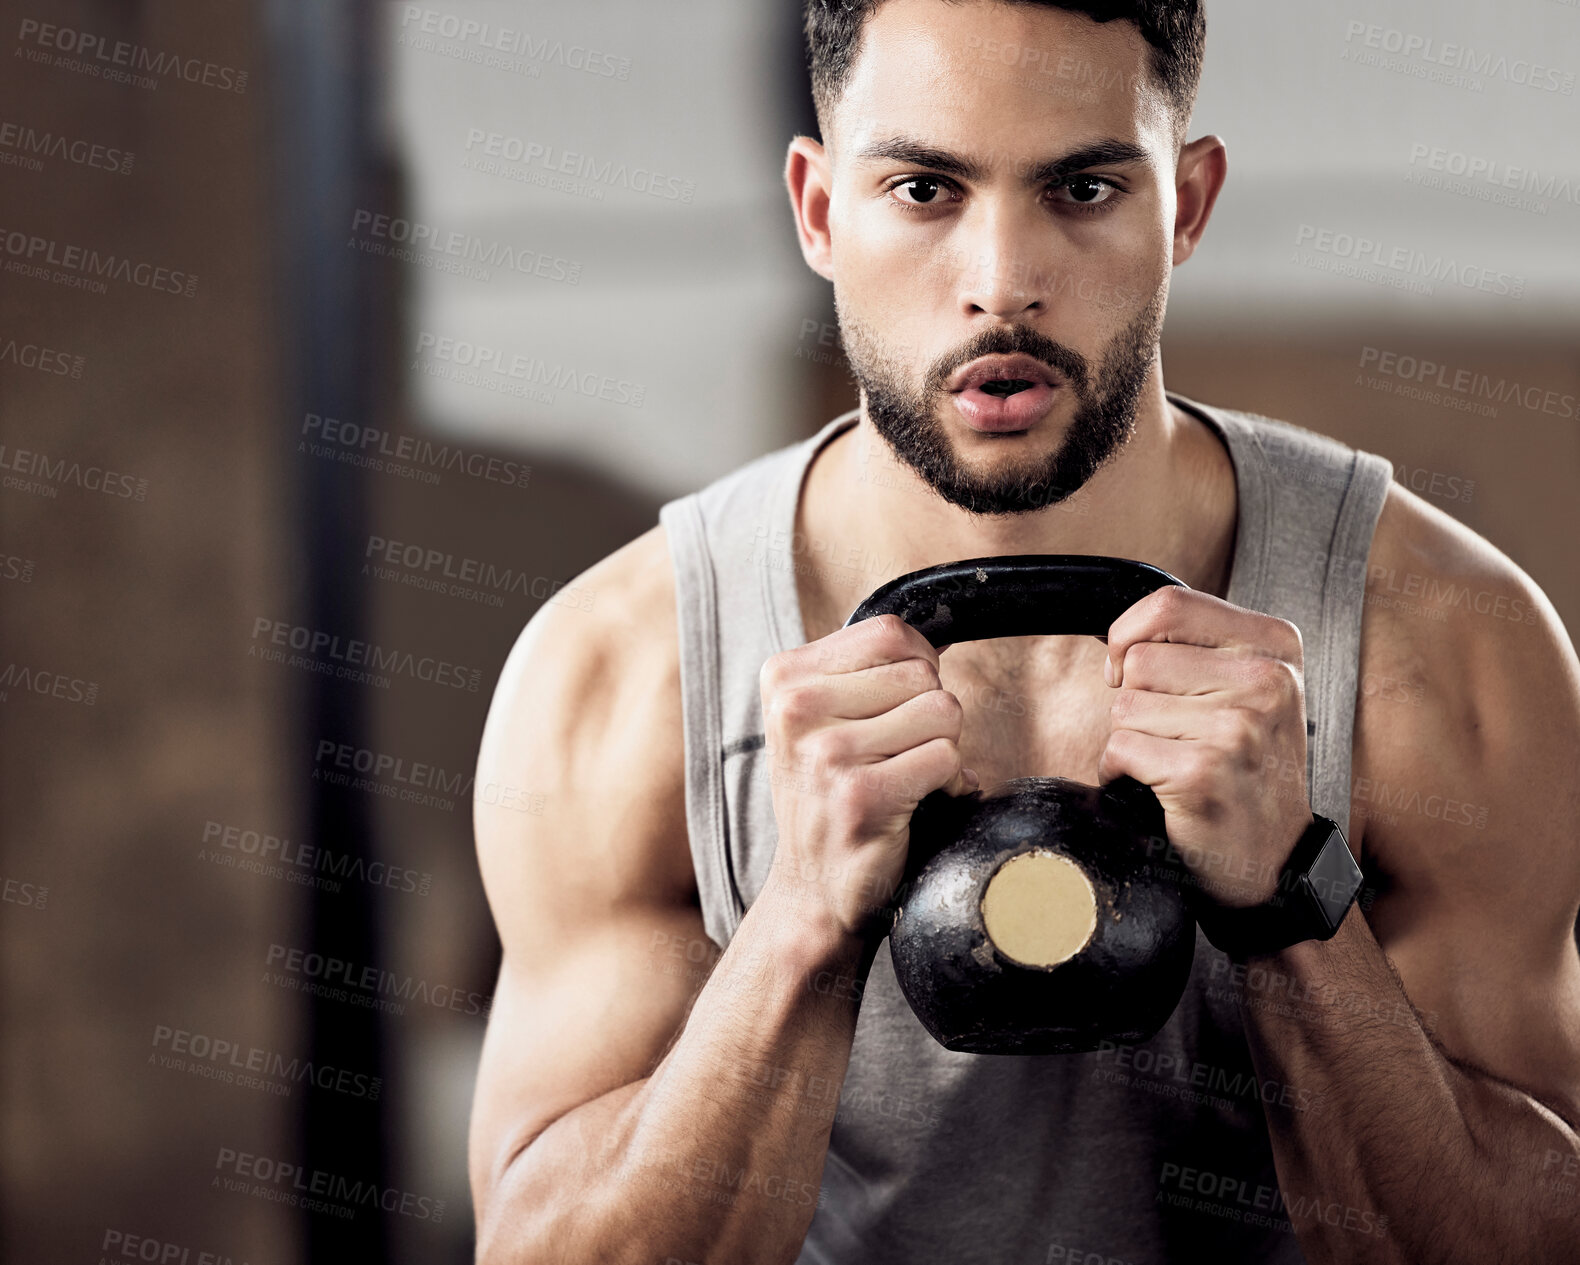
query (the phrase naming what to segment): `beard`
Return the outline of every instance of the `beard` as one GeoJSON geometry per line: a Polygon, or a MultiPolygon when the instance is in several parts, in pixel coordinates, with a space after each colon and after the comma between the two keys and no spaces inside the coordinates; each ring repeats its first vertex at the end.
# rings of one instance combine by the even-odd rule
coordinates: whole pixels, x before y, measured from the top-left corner
{"type": "Polygon", "coordinates": [[[1085,356],[1023,324],[991,328],[932,363],[919,390],[912,390],[902,368],[888,357],[865,326],[840,314],[848,363],[861,389],[870,420],[898,459],[909,465],[940,497],[974,515],[1006,515],[1032,512],[1059,503],[1081,488],[1132,436],[1139,394],[1156,358],[1164,306],[1164,292],[1161,288],[1137,316],[1112,339],[1095,374],[1085,356]],[[974,471],[962,463],[937,415],[950,376],[961,366],[984,355],[1025,353],[1056,369],[1075,398],[1076,408],[1063,442],[1051,454],[987,472],[974,471]]]}

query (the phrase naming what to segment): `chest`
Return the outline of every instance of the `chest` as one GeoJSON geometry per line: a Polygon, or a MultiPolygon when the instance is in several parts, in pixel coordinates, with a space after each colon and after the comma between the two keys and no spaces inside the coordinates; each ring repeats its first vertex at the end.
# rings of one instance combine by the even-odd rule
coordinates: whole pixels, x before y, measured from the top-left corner
{"type": "Polygon", "coordinates": [[[1101,679],[1105,648],[1093,638],[1050,637],[1009,639],[950,647],[942,654],[940,676],[943,687],[959,699],[965,712],[960,747],[965,765],[977,771],[984,787],[1020,776],[1059,776],[1096,783],[1097,763],[1111,731],[1110,710],[1113,692],[1101,679]]]}

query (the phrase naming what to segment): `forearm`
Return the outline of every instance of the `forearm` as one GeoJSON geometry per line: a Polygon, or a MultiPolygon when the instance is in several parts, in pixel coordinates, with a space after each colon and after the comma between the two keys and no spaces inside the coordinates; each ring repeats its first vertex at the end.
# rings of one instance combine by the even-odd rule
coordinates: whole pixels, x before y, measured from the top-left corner
{"type": "Polygon", "coordinates": [[[678,1038],[649,1076],[566,1113],[532,1142],[511,1166],[491,1201],[500,1209],[480,1236],[482,1263],[537,1260],[658,1263],[670,1257],[715,1265],[795,1259],[816,1207],[828,1141],[853,1040],[860,988],[871,955],[859,942],[822,928],[814,911],[773,882],[748,912],[698,996],[678,1038]]]}
{"type": "Polygon", "coordinates": [[[1429,1263],[1580,1259],[1580,1199],[1553,1175],[1575,1170],[1580,1143],[1570,1126],[1522,1092],[1451,1062],[1429,1039],[1359,911],[1353,908],[1332,941],[1304,943],[1237,968],[1236,979],[1248,1039],[1260,1079],[1294,1087],[1321,1103],[1320,1109],[1300,1112],[1267,1109],[1280,1188],[1303,1249],[1313,1265],[1330,1262],[1429,1263]]]}

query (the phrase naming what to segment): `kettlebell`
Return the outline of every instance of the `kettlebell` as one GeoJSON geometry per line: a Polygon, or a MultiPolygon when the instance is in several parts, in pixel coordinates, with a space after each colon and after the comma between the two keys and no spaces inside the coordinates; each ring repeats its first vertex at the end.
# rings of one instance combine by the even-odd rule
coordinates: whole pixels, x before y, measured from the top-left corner
{"type": "MultiPolygon", "coordinates": [[[[893,968],[902,993],[924,1027],[946,1049],[970,1053],[1041,1054],[1090,1052],[1105,1042],[1138,1042],[1151,1038],[1177,1007],[1192,966],[1196,925],[1186,898],[1183,868],[1166,838],[1162,808],[1150,788],[1126,776],[1100,788],[1060,777],[1023,777],[959,797],[933,791],[913,813],[902,899],[889,932],[893,968]]],[[[898,615],[936,646],[995,637],[1064,634],[1104,635],[1116,617],[1152,590],[1184,582],[1153,566],[1127,559],[1077,555],[1020,555],[966,560],[920,570],[883,585],[860,604],[845,626],[885,613],[898,615]]]]}

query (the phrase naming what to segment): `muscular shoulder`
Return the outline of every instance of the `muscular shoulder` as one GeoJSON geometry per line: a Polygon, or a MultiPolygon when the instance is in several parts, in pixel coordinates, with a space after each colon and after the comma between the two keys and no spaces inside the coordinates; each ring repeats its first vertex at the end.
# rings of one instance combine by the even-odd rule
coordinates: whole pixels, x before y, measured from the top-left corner
{"type": "Polygon", "coordinates": [[[1352,830],[1362,830],[1362,851],[1380,887],[1366,919],[1441,1047],[1457,1059],[1531,1093],[1572,1121],[1580,1118],[1580,965],[1574,937],[1580,902],[1580,778],[1580,663],[1557,614],[1534,581],[1492,545],[1399,487],[1392,487],[1374,538],[1367,579],[1352,795],[1352,830]]]}
{"type": "Polygon", "coordinates": [[[678,641],[672,571],[663,527],[656,527],[586,571],[563,591],[575,600],[549,601],[525,627],[501,672],[480,746],[474,819],[485,884],[506,947],[532,934],[551,933],[565,921],[626,903],[689,903],[695,891],[684,824],[684,777],[678,641]],[[511,913],[523,901],[530,903],[530,918],[511,913]]]}
{"type": "Polygon", "coordinates": [[[1575,887],[1571,823],[1579,803],[1573,772],[1580,747],[1580,672],[1573,646],[1548,598],[1517,564],[1477,534],[1395,484],[1389,491],[1368,558],[1352,790],[1352,821],[1368,852],[1394,881],[1425,893],[1474,884],[1485,896],[1499,890],[1512,897],[1538,867],[1563,863],[1563,888],[1575,887]]]}

